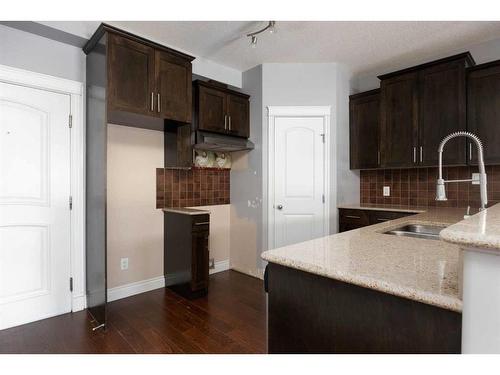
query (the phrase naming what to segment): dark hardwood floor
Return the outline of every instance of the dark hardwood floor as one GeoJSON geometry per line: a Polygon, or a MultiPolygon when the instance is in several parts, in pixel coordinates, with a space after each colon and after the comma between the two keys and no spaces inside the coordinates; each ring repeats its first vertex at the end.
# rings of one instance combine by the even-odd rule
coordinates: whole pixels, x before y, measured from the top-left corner
{"type": "Polygon", "coordinates": [[[266,315],[265,296],[262,281],[234,271],[224,271],[210,276],[210,292],[206,297],[190,301],[179,296],[168,289],[159,289],[109,303],[108,327],[106,331],[92,332],[86,311],[68,314],[0,331],[0,353],[266,353],[266,315]]]}

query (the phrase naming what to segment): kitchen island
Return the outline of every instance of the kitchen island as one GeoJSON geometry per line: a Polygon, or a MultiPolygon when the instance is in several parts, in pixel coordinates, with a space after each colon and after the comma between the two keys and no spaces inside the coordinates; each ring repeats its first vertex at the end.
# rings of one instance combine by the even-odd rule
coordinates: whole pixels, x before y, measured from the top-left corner
{"type": "Polygon", "coordinates": [[[426,212],[354,230],[264,252],[261,257],[269,262],[266,278],[266,287],[268,291],[268,353],[460,353],[461,349],[461,267],[461,253],[458,246],[444,241],[395,236],[384,233],[407,224],[437,225],[445,227],[463,220],[464,209],[441,208],[430,209],[426,212]]]}

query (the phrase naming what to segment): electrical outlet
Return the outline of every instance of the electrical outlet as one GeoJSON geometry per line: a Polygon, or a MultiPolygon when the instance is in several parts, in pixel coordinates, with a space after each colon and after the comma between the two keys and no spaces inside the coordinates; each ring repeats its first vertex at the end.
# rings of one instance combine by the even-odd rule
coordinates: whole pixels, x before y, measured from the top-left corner
{"type": "Polygon", "coordinates": [[[127,270],[129,265],[129,258],[121,258],[120,263],[121,270],[127,270]]]}
{"type": "Polygon", "coordinates": [[[477,185],[481,184],[480,183],[480,174],[478,173],[472,173],[472,184],[477,185]]]}
{"type": "Polygon", "coordinates": [[[383,196],[390,196],[390,186],[383,186],[383,196]]]}
{"type": "Polygon", "coordinates": [[[209,269],[214,269],[215,267],[215,265],[214,258],[209,258],[209,269]]]}

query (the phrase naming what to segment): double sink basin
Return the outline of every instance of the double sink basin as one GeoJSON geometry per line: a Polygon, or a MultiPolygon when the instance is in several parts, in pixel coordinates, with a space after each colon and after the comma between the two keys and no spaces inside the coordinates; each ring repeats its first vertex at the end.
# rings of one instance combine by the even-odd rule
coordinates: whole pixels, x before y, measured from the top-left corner
{"type": "Polygon", "coordinates": [[[440,239],[439,235],[440,231],[444,229],[444,226],[431,225],[421,224],[405,224],[405,225],[390,230],[383,233],[392,235],[425,239],[438,240],[440,239]]]}

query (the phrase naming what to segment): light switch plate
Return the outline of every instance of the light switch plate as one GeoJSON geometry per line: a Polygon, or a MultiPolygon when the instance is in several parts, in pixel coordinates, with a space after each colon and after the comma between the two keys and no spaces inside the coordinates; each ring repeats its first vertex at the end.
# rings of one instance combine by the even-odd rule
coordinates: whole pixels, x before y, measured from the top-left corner
{"type": "Polygon", "coordinates": [[[472,173],[472,184],[477,185],[481,184],[480,183],[480,174],[478,173],[472,173]]]}
{"type": "Polygon", "coordinates": [[[384,186],[383,189],[383,196],[390,196],[390,186],[384,186]]]}
{"type": "Polygon", "coordinates": [[[120,260],[120,264],[121,270],[127,270],[129,265],[129,258],[121,258],[120,260]]]}

